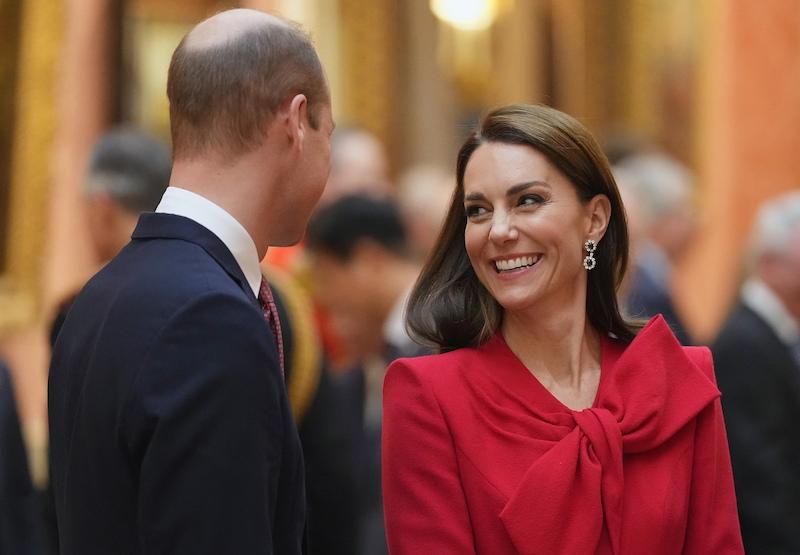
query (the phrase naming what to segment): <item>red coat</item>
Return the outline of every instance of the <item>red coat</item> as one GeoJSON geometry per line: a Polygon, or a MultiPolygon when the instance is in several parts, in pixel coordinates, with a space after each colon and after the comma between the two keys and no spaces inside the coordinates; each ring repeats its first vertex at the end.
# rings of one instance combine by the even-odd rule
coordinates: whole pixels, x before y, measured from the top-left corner
{"type": "Polygon", "coordinates": [[[727,441],[710,352],[705,348],[681,347],[661,317],[656,318],[627,346],[609,339],[602,343],[601,379],[593,408],[573,412],[549,393],[510,351],[499,333],[479,349],[462,349],[442,355],[398,360],[389,368],[384,386],[383,461],[383,493],[389,546],[392,555],[505,554],[539,555],[630,554],[743,554],[727,441]]]}

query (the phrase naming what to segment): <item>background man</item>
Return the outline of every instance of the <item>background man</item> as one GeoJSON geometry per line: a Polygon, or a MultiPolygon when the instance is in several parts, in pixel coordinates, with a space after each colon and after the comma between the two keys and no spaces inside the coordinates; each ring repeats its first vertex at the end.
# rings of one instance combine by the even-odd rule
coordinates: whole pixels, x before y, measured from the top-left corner
{"type": "Polygon", "coordinates": [[[627,209],[635,208],[635,229],[642,235],[634,238],[634,265],[628,284],[627,312],[634,317],[650,318],[661,312],[682,344],[691,344],[691,338],[673,302],[672,293],[672,279],[673,267],[685,253],[697,229],[693,197],[693,178],[689,171],[676,161],[664,154],[656,152],[648,152],[632,155],[615,166],[615,174],[622,184],[627,209]]]}
{"type": "Polygon", "coordinates": [[[100,260],[104,262],[113,258],[128,241],[141,213],[155,210],[170,181],[171,163],[168,149],[158,140],[143,132],[130,128],[118,128],[107,133],[98,140],[91,153],[85,182],[86,200],[91,234],[100,260]]]}
{"type": "Polygon", "coordinates": [[[231,10],[215,15],[194,28],[176,49],[170,66],[168,84],[174,162],[170,184],[155,214],[141,216],[130,244],[87,284],[73,305],[57,341],[50,372],[49,399],[54,488],[62,554],[163,553],[300,554],[305,518],[302,454],[283,383],[280,321],[258,265],[269,245],[289,245],[299,240],[327,179],[330,164],[329,137],[333,127],[327,83],[316,52],[306,36],[286,21],[252,10],[231,10]]]}
{"type": "Polygon", "coordinates": [[[800,553],[800,534],[796,531],[800,518],[800,409],[800,190],[772,200],[761,209],[753,231],[749,256],[749,277],[743,285],[739,300],[712,347],[728,433],[743,539],[747,553],[800,553]]]}
{"type": "Polygon", "coordinates": [[[383,378],[387,364],[398,357],[419,355],[424,351],[406,335],[403,318],[407,297],[418,273],[418,267],[409,250],[406,230],[399,211],[392,201],[362,194],[345,196],[322,208],[312,218],[307,235],[307,247],[311,255],[311,274],[313,278],[315,295],[330,317],[330,323],[342,341],[353,367],[338,379],[350,385],[355,403],[351,406],[361,427],[356,469],[360,487],[357,502],[359,517],[357,555],[380,555],[387,552],[382,510],[380,448],[383,378]]]}

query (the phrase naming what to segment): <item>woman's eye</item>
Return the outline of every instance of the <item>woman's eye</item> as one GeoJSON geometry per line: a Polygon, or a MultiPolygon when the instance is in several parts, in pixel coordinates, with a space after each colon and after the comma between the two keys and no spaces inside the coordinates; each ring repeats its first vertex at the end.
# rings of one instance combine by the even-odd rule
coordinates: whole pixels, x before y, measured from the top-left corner
{"type": "Polygon", "coordinates": [[[525,195],[519,198],[519,205],[527,206],[540,204],[545,200],[539,195],[532,194],[530,195],[525,195]]]}
{"type": "Polygon", "coordinates": [[[482,216],[488,212],[484,207],[480,206],[476,206],[466,206],[466,213],[468,218],[473,218],[482,216]]]}

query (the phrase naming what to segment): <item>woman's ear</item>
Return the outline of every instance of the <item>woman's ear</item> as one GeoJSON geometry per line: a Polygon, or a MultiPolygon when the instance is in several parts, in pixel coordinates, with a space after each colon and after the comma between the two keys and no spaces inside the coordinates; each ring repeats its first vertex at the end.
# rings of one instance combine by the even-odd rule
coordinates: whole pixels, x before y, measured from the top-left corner
{"type": "Polygon", "coordinates": [[[611,205],[607,196],[603,194],[597,194],[586,204],[587,221],[586,238],[599,242],[603,237],[609,224],[611,213],[611,205]]]}

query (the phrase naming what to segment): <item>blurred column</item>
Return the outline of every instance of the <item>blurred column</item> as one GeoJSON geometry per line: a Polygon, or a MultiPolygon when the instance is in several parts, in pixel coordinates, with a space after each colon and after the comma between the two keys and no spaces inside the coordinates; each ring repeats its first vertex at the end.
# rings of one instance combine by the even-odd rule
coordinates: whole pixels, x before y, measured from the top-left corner
{"type": "Polygon", "coordinates": [[[387,147],[395,167],[397,163],[395,153],[395,110],[397,103],[397,69],[395,65],[398,58],[396,51],[397,37],[397,19],[400,15],[400,5],[392,0],[340,0],[341,45],[342,97],[340,123],[353,123],[364,127],[377,135],[387,147]]]}
{"type": "Polygon", "coordinates": [[[121,0],[66,0],[65,5],[65,31],[60,92],[57,105],[59,118],[55,144],[55,167],[50,210],[50,233],[46,251],[48,264],[45,280],[45,302],[50,306],[82,284],[97,263],[86,224],[82,194],[83,178],[89,152],[94,141],[110,124],[117,105],[116,90],[118,71],[121,0]]]}
{"type": "Polygon", "coordinates": [[[547,50],[546,37],[545,7],[542,2],[526,0],[514,3],[513,8],[509,13],[498,19],[493,30],[496,40],[492,72],[493,76],[489,89],[490,104],[496,106],[514,103],[532,103],[545,102],[545,74],[547,50]]]}
{"type": "Polygon", "coordinates": [[[46,405],[49,347],[47,341],[48,325],[58,299],[81,285],[95,267],[96,261],[86,225],[82,203],[82,179],[87,157],[92,143],[107,126],[116,107],[114,88],[117,68],[111,61],[117,59],[120,0],[68,0],[64,2],[38,0],[25,3],[26,17],[37,17],[43,23],[32,32],[27,25],[23,27],[23,46],[31,41],[52,40],[61,42],[57,98],[40,99],[41,118],[54,103],[57,111],[53,119],[55,134],[52,151],[45,142],[38,145],[37,157],[40,170],[49,173],[51,181],[44,249],[45,260],[41,284],[44,310],[37,323],[4,340],[3,351],[9,361],[14,377],[20,414],[34,478],[40,485],[46,478],[47,413],[46,405]],[[58,34],[63,25],[63,35],[58,34]]]}
{"type": "Polygon", "coordinates": [[[738,291],[745,243],[755,212],[764,200],[800,185],[800,22],[800,3],[795,0],[772,0],[761,2],[746,0],[712,1],[710,46],[701,75],[703,91],[697,113],[700,119],[700,173],[701,205],[705,220],[705,229],[679,276],[679,303],[697,337],[705,340],[712,338],[738,291]]]}
{"type": "Polygon", "coordinates": [[[603,130],[612,113],[612,104],[609,96],[616,76],[609,71],[609,25],[612,3],[598,2],[591,0],[549,0],[552,35],[552,97],[545,102],[574,116],[596,133],[603,130]]]}
{"type": "Polygon", "coordinates": [[[448,73],[441,68],[439,59],[436,54],[440,24],[431,11],[427,1],[412,1],[404,4],[404,18],[403,33],[396,63],[402,76],[398,84],[401,91],[398,95],[399,110],[398,127],[400,139],[401,169],[416,164],[441,164],[448,168],[455,167],[455,154],[462,137],[457,125],[460,116],[456,88],[448,73]]]}
{"type": "MultiPolygon", "coordinates": [[[[38,314],[41,309],[42,287],[46,272],[42,259],[42,243],[47,241],[48,216],[43,213],[53,173],[51,155],[57,116],[54,106],[54,99],[58,78],[58,57],[62,36],[62,5],[54,0],[32,0],[20,5],[18,67],[15,105],[11,180],[15,191],[9,207],[14,213],[14,227],[9,230],[9,255],[26,279],[26,283],[20,283],[18,293],[23,294],[29,303],[24,312],[38,314]]],[[[40,486],[47,478],[46,440],[46,347],[37,317],[33,324],[27,316],[18,329],[2,338],[2,355],[8,362],[11,369],[22,430],[29,456],[32,478],[40,486]]]]}

